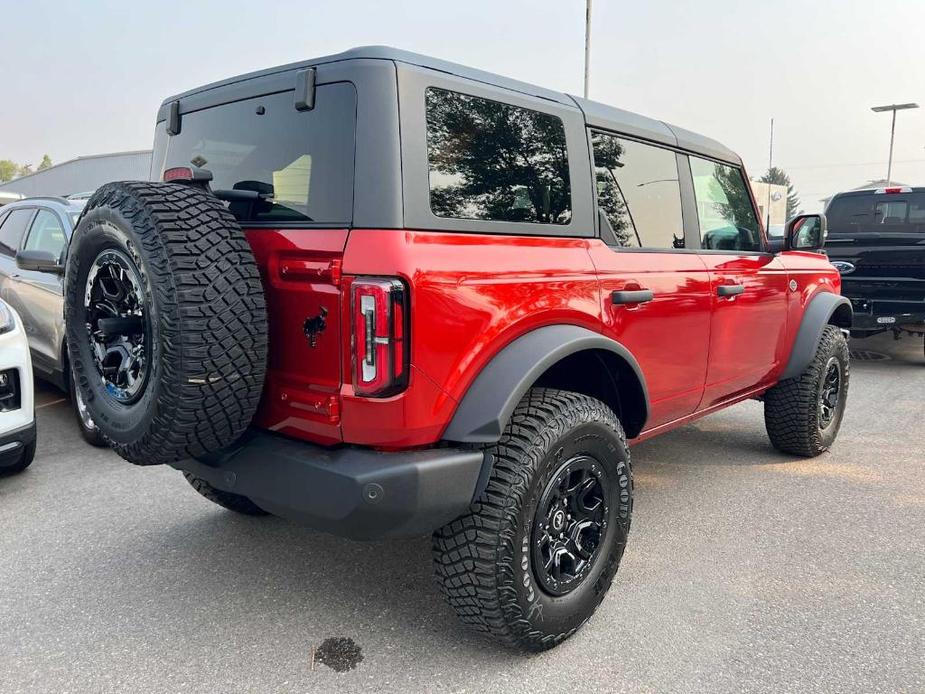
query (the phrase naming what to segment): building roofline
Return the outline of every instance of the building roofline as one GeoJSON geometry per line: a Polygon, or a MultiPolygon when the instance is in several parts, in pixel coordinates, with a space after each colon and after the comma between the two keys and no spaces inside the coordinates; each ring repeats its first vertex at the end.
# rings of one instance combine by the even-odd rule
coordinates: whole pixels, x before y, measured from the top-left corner
{"type": "Polygon", "coordinates": [[[148,149],[144,150],[135,150],[96,154],[92,155],[84,155],[53,165],[41,170],[33,171],[32,173],[17,177],[8,181],[0,183],[0,188],[7,185],[30,178],[39,174],[43,174],[54,169],[68,165],[76,162],[99,158],[145,154],[152,154],[153,150],[148,149]]]}

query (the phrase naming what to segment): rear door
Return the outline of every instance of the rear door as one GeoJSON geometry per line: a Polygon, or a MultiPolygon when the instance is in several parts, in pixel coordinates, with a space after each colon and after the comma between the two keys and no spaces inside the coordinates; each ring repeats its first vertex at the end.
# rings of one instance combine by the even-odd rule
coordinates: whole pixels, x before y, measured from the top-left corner
{"type": "Polygon", "coordinates": [[[693,413],[701,399],[706,376],[711,314],[710,284],[706,266],[695,251],[691,251],[684,227],[678,155],[670,149],[604,132],[591,132],[602,239],[592,243],[590,252],[600,280],[604,333],[628,348],[637,357],[647,382],[651,408],[647,430],[693,413]]]}
{"type": "MultiPolygon", "coordinates": [[[[20,269],[16,281],[16,292],[22,307],[21,314],[29,338],[34,364],[37,369],[47,374],[61,369],[61,347],[63,343],[63,277],[54,273],[25,270],[20,269]]],[[[67,224],[54,210],[40,207],[36,212],[20,250],[38,250],[48,252],[62,260],[68,239],[67,224]]]]}
{"type": "Polygon", "coordinates": [[[691,155],[688,159],[697,219],[700,255],[709,270],[713,310],[709,344],[709,364],[701,409],[705,409],[772,381],[786,356],[787,322],[788,271],[776,256],[767,249],[748,184],[741,168],[691,155]]]}

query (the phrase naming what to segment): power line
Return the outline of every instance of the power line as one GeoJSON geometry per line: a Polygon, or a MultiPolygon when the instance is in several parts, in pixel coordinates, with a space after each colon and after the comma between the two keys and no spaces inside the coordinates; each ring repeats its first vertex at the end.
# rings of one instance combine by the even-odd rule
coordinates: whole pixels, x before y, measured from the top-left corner
{"type": "MultiPolygon", "coordinates": [[[[871,162],[846,163],[836,164],[799,165],[781,166],[784,170],[803,169],[841,168],[868,166],[877,166],[887,164],[883,161],[875,161],[871,162]]],[[[925,163],[925,159],[911,159],[909,160],[894,160],[893,164],[925,163]]]]}

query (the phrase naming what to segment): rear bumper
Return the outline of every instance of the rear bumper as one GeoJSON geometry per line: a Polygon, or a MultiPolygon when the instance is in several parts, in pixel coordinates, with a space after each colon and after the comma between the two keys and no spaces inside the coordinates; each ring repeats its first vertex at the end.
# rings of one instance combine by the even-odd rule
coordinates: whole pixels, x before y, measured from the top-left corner
{"type": "Polygon", "coordinates": [[[853,280],[843,277],[842,294],[851,300],[853,312],[852,331],[857,332],[877,331],[902,326],[919,325],[925,331],[925,283],[920,280],[897,281],[884,279],[881,283],[871,279],[853,280]]]}
{"type": "Polygon", "coordinates": [[[199,477],[218,489],[246,496],[270,513],[335,534],[356,539],[415,536],[432,532],[465,512],[487,483],[491,458],[480,451],[446,448],[387,453],[357,448],[329,449],[252,429],[237,445],[201,460],[182,460],[173,466],[199,477]]]}
{"type": "Polygon", "coordinates": [[[888,329],[903,326],[915,326],[925,332],[925,301],[900,301],[869,299],[861,297],[850,297],[853,310],[852,331],[874,331],[888,329]]]}
{"type": "Polygon", "coordinates": [[[0,470],[7,466],[14,465],[20,461],[22,454],[26,447],[34,443],[36,439],[36,426],[34,421],[28,425],[19,429],[0,435],[0,470]]]}

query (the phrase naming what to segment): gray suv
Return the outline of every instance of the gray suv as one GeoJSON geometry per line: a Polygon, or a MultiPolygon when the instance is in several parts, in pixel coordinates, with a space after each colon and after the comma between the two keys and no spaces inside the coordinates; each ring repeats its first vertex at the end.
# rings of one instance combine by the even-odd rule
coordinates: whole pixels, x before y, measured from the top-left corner
{"type": "MultiPolygon", "coordinates": [[[[84,202],[52,197],[35,197],[0,207],[0,297],[13,307],[20,315],[28,338],[35,375],[52,383],[67,393],[76,393],[68,365],[63,314],[63,262],[70,237],[84,202]]],[[[106,445],[102,437],[79,397],[75,396],[71,400],[84,438],[93,445],[106,445]]]]}

